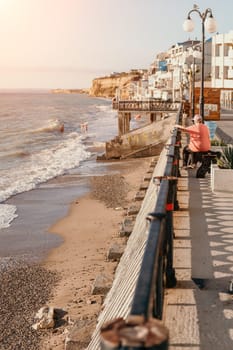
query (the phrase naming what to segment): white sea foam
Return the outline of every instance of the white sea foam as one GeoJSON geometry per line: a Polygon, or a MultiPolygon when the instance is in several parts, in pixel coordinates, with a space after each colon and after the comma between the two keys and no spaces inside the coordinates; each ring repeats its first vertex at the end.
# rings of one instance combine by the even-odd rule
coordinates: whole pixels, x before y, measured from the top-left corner
{"type": "Polygon", "coordinates": [[[102,111],[106,111],[109,112],[107,111],[111,112],[111,108],[110,110],[108,105],[97,105],[96,108],[102,111]]]}
{"type": "Polygon", "coordinates": [[[6,228],[10,226],[10,224],[18,215],[16,214],[16,210],[17,210],[15,206],[6,204],[0,204],[0,229],[2,228],[6,228]]]}
{"type": "Polygon", "coordinates": [[[0,178],[0,202],[4,201],[13,195],[27,191],[28,191],[34,188],[39,184],[55,177],[59,175],[64,174],[66,170],[71,169],[79,165],[81,161],[89,158],[91,154],[90,152],[86,151],[85,147],[81,142],[81,137],[76,133],[72,133],[71,137],[57,145],[56,148],[45,149],[39,152],[32,154],[13,171],[0,178]]]}
{"type": "Polygon", "coordinates": [[[105,142],[93,142],[93,147],[98,148],[104,148],[105,146],[105,142]]]}
{"type": "Polygon", "coordinates": [[[101,148],[103,142],[112,138],[116,133],[117,124],[115,120],[116,112],[112,110],[110,100],[92,99],[88,97],[76,95],[69,95],[59,96],[55,94],[17,94],[10,95],[0,94],[1,109],[0,114],[2,125],[0,133],[0,227],[7,227],[16,216],[16,207],[9,207],[2,203],[12,196],[33,189],[42,183],[46,186],[47,181],[57,176],[70,172],[91,156],[91,152],[87,152],[89,147],[101,148]],[[80,136],[80,125],[84,122],[88,122],[88,131],[80,136]],[[64,132],[60,132],[60,126],[64,124],[64,132]]]}
{"type": "MultiPolygon", "coordinates": [[[[23,162],[13,171],[6,170],[6,175],[3,171],[0,180],[0,202],[3,202],[13,195],[34,189],[37,185],[64,173],[69,169],[71,169],[79,165],[81,161],[90,158],[91,153],[85,150],[85,146],[81,143],[82,137],[73,132],[68,139],[63,141],[55,148],[45,149],[37,153],[33,154],[23,162]]],[[[18,216],[16,213],[17,207],[5,204],[0,204],[0,229],[9,227],[11,222],[18,216]]]]}

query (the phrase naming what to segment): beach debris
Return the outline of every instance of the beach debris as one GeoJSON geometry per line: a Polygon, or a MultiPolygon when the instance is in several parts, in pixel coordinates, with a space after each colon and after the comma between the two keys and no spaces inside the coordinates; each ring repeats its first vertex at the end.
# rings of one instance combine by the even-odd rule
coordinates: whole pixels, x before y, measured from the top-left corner
{"type": "Polygon", "coordinates": [[[150,181],[152,177],[152,175],[150,174],[146,174],[143,179],[145,180],[143,181],[150,181]]]}
{"type": "Polygon", "coordinates": [[[145,195],[146,194],[144,190],[142,191],[140,191],[136,193],[134,200],[136,201],[140,201],[144,199],[145,195]]]}
{"type": "Polygon", "coordinates": [[[53,328],[55,325],[55,316],[54,309],[53,307],[45,306],[44,306],[36,313],[35,317],[36,323],[32,325],[32,328],[36,330],[41,329],[46,329],[53,328]]]}
{"type": "Polygon", "coordinates": [[[35,318],[36,323],[31,327],[36,330],[41,329],[48,329],[58,327],[66,323],[68,323],[68,317],[65,321],[64,316],[67,315],[67,311],[61,309],[48,306],[44,306],[36,313],[35,318]]]}
{"type": "Polygon", "coordinates": [[[91,336],[93,332],[95,325],[95,323],[93,319],[78,319],[80,320],[76,320],[72,328],[68,333],[66,336],[65,343],[65,350],[84,349],[86,349],[91,339],[91,336]]]}
{"type": "Polygon", "coordinates": [[[129,237],[132,232],[135,222],[135,219],[130,218],[126,217],[121,225],[120,231],[119,233],[120,237],[129,237]]]}
{"type": "Polygon", "coordinates": [[[130,206],[127,212],[127,216],[136,215],[137,215],[141,207],[141,203],[140,202],[136,202],[134,205],[130,206]]]}
{"type": "Polygon", "coordinates": [[[115,210],[118,211],[123,210],[123,207],[116,207],[115,210]]]}
{"type": "Polygon", "coordinates": [[[100,294],[105,295],[110,289],[112,285],[112,277],[108,275],[104,274],[101,274],[97,276],[92,286],[91,294],[94,295],[100,294]]]}
{"type": "Polygon", "coordinates": [[[147,190],[149,186],[149,181],[147,180],[146,182],[145,180],[141,183],[140,188],[140,190],[147,190]]]}
{"type": "Polygon", "coordinates": [[[107,258],[108,260],[119,261],[124,252],[125,248],[126,247],[117,243],[113,243],[111,247],[110,247],[108,252],[107,254],[107,258]]]}

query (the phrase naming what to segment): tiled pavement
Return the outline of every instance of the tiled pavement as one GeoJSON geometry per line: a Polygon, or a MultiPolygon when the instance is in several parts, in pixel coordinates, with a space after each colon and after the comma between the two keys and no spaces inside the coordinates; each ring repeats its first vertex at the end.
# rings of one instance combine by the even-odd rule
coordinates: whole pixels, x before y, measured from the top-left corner
{"type": "Polygon", "coordinates": [[[182,170],[178,183],[178,197],[180,210],[174,213],[174,265],[178,282],[176,288],[167,290],[165,301],[164,321],[170,332],[170,345],[169,350],[228,350],[233,349],[233,295],[228,293],[229,283],[233,276],[233,192],[223,193],[213,193],[210,188],[210,174],[203,179],[196,179],[195,170],[182,170]]]}

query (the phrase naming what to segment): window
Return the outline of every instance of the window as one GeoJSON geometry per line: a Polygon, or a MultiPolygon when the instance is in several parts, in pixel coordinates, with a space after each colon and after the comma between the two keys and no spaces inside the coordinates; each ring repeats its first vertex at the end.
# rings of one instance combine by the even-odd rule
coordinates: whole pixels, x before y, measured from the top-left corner
{"type": "Polygon", "coordinates": [[[228,79],[228,71],[229,67],[225,66],[224,67],[224,74],[223,78],[226,79],[228,79]]]}
{"type": "Polygon", "coordinates": [[[233,80],[233,71],[232,67],[228,69],[228,79],[229,79],[233,80]]]}
{"type": "Polygon", "coordinates": [[[218,57],[220,56],[220,45],[215,45],[215,56],[218,57]]]}
{"type": "Polygon", "coordinates": [[[229,50],[229,46],[226,44],[224,44],[224,56],[228,56],[229,50]]]}

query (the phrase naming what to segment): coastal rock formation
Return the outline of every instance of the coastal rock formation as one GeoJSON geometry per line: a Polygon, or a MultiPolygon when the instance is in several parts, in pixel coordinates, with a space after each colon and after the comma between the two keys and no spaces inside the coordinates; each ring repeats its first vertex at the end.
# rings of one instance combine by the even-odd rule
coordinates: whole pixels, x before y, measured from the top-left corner
{"type": "Polygon", "coordinates": [[[76,93],[81,94],[88,94],[93,97],[100,97],[111,98],[115,97],[116,91],[118,88],[121,92],[120,99],[129,99],[130,85],[133,82],[139,81],[142,77],[143,74],[142,71],[136,70],[131,70],[130,72],[114,73],[108,76],[101,77],[93,79],[91,88],[87,89],[59,89],[61,88],[51,90],[52,93],[61,94],[72,94],[76,93]]]}
{"type": "Polygon", "coordinates": [[[92,86],[89,91],[90,96],[101,97],[110,97],[110,98],[114,97],[117,89],[119,88],[121,92],[121,99],[126,99],[129,97],[130,85],[132,82],[136,82],[142,78],[142,73],[138,71],[132,71],[128,73],[118,73],[110,75],[111,76],[101,77],[97,78],[92,81],[92,86]]]}

